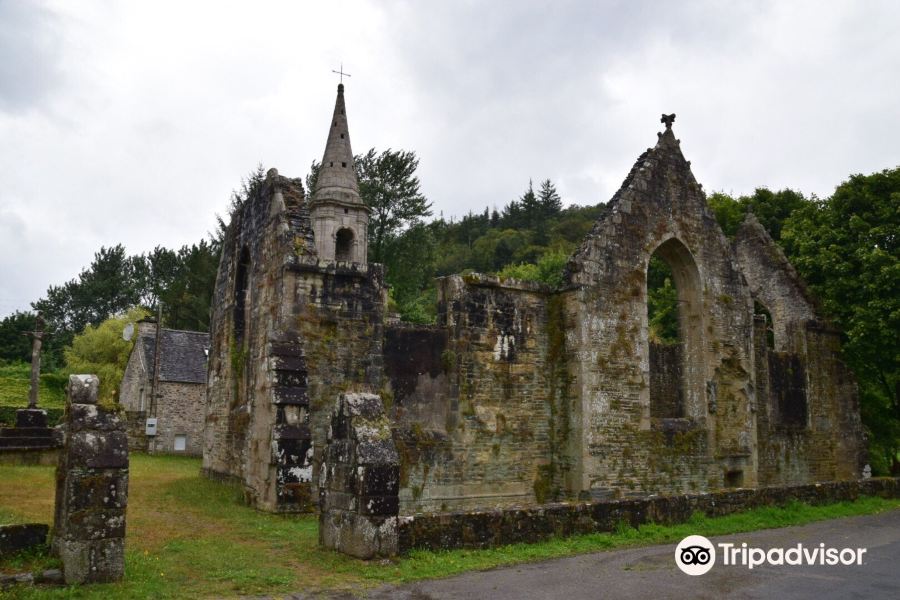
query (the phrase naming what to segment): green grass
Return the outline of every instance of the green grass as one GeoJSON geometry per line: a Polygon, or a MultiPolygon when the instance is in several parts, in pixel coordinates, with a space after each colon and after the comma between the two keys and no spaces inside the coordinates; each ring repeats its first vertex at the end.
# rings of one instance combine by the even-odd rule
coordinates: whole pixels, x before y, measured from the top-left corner
{"type": "MultiPolygon", "coordinates": [[[[359,590],[385,583],[397,583],[448,576],[462,572],[602,550],[678,541],[689,534],[715,535],[802,524],[825,519],[875,513],[900,508],[900,501],[868,497],[821,507],[794,503],[782,508],[761,508],[717,519],[697,515],[688,523],[673,526],[645,525],[638,529],[622,526],[615,532],[579,536],[533,544],[518,544],[489,550],[415,551],[397,560],[363,562],[317,547],[317,519],[312,516],[285,516],[260,513],[241,504],[239,488],[200,478],[198,459],[136,455],[132,456],[126,547],[126,579],[121,583],[67,588],[35,587],[15,591],[22,598],[143,598],[222,597],[285,593],[302,590],[359,590]]],[[[16,485],[0,485],[0,521],[52,521],[53,469],[48,467],[0,467],[0,482],[16,485]]],[[[0,571],[46,568],[57,564],[44,553],[26,556],[0,564],[0,571]]]]}
{"type": "MultiPolygon", "coordinates": [[[[30,386],[30,365],[26,363],[15,363],[8,365],[0,366],[0,406],[12,406],[18,408],[23,408],[27,405],[30,386]]],[[[58,372],[41,373],[39,392],[39,407],[44,408],[65,408],[65,393],[66,377],[58,372]]]]}

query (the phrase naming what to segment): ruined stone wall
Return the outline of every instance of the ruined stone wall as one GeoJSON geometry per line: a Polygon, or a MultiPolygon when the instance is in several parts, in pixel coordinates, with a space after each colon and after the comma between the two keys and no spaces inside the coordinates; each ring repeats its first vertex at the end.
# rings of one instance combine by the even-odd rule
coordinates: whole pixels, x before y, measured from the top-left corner
{"type": "Polygon", "coordinates": [[[682,348],[681,344],[664,344],[651,342],[649,350],[651,416],[656,415],[665,418],[681,418],[684,414],[684,386],[682,348]]]}
{"type": "Polygon", "coordinates": [[[317,499],[312,483],[321,459],[327,416],[340,392],[374,390],[380,388],[382,329],[385,296],[380,267],[323,262],[317,259],[307,204],[300,182],[282,177],[272,170],[252,198],[232,218],[223,249],[213,303],[204,449],[204,472],[211,476],[242,481],[248,502],[262,509],[278,511],[309,511],[317,499]]]}
{"type": "Polygon", "coordinates": [[[492,276],[450,276],[439,281],[439,314],[437,327],[390,326],[384,335],[385,395],[389,400],[395,439],[401,459],[401,515],[418,511],[526,504],[549,500],[555,491],[551,460],[552,416],[548,354],[548,289],[537,284],[500,280],[492,276]]]}
{"type": "Polygon", "coordinates": [[[206,397],[206,386],[202,384],[173,382],[159,382],[156,401],[157,427],[157,435],[148,439],[150,452],[163,453],[181,453],[193,456],[201,456],[203,448],[203,435],[204,409],[206,397]],[[175,451],[175,436],[185,436],[185,451],[175,451]]]}
{"type": "MultiPolygon", "coordinates": [[[[290,266],[281,307],[282,337],[297,340],[297,353],[292,359],[278,358],[279,364],[289,365],[294,360],[300,367],[289,376],[299,382],[293,390],[305,399],[308,424],[304,435],[307,440],[294,450],[292,441],[282,444],[286,452],[309,453],[309,461],[303,474],[304,484],[316,480],[324,446],[328,421],[340,394],[344,392],[378,392],[382,382],[382,344],[386,294],[380,265],[365,266],[341,263],[326,263],[298,261],[290,266]]],[[[314,491],[307,486],[301,491],[304,495],[314,491]]]]}
{"type": "Polygon", "coordinates": [[[753,408],[752,304],[749,291],[731,258],[730,247],[712,215],[671,130],[665,130],[656,146],[642,155],[566,269],[570,294],[565,312],[576,321],[565,337],[571,360],[571,375],[580,403],[578,450],[583,469],[572,486],[583,495],[596,498],[623,493],[642,494],[708,490],[726,485],[727,473],[740,473],[743,485],[756,485],[756,435],[753,408]],[[670,265],[678,292],[680,332],[684,365],[684,419],[655,419],[651,415],[646,276],[649,261],[654,252],[670,265]]]}
{"type": "MultiPolygon", "coordinates": [[[[277,494],[275,467],[276,459],[272,448],[273,428],[281,406],[273,396],[281,384],[270,370],[270,343],[278,343],[280,307],[284,289],[284,263],[297,255],[316,255],[301,181],[279,176],[274,168],[232,217],[223,246],[213,299],[210,330],[209,373],[205,411],[203,472],[212,477],[234,479],[242,482],[249,502],[262,508],[276,510],[277,494]]],[[[294,425],[304,418],[294,409],[290,418],[294,425]]]]}
{"type": "Polygon", "coordinates": [[[792,323],[802,323],[817,318],[817,309],[815,301],[781,250],[751,212],[745,219],[738,231],[733,242],[734,255],[749,286],[753,298],[764,306],[771,314],[775,340],[775,350],[797,352],[799,346],[796,339],[789,335],[788,330],[792,323]]]}
{"type": "Polygon", "coordinates": [[[736,256],[755,298],[770,311],[775,335],[775,349],[767,348],[764,317],[758,317],[754,333],[758,422],[760,485],[791,484],[856,478],[860,476],[865,457],[857,388],[854,378],[840,358],[840,334],[819,319],[816,304],[802,282],[777,245],[751,214],[738,231],[733,244],[736,256]]]}

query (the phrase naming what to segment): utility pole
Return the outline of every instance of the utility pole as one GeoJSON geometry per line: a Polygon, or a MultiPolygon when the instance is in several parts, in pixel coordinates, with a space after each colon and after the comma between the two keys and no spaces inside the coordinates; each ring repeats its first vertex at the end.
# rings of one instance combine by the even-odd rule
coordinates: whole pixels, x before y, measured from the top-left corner
{"type": "Polygon", "coordinates": [[[157,321],[155,335],[155,346],[152,377],[151,382],[151,399],[149,417],[155,417],[156,413],[161,351],[162,307],[162,302],[158,300],[157,321]]]}

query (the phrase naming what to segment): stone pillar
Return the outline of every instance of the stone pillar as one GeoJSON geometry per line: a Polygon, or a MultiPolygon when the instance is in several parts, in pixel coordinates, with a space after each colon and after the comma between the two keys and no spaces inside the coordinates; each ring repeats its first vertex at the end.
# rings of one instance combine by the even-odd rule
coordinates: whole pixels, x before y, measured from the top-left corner
{"type": "Polygon", "coordinates": [[[319,539],[323,546],[363,559],[396,555],[398,551],[399,457],[393,441],[390,426],[380,396],[372,394],[341,394],[330,424],[319,481],[320,495],[320,518],[319,539]]]}
{"type": "Polygon", "coordinates": [[[69,380],[67,409],[65,420],[66,438],[56,473],[56,499],[53,548],[62,561],[66,584],[119,581],[124,575],[124,550],[128,476],[128,450],[126,424],[119,412],[96,405],[99,380],[95,375],[72,375],[69,380]]]}

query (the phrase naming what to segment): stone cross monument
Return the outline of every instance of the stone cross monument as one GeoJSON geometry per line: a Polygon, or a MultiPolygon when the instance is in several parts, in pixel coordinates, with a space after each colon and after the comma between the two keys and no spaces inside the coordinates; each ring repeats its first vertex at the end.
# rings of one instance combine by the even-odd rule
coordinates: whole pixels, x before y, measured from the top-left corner
{"type": "Polygon", "coordinates": [[[36,316],[35,331],[24,333],[22,334],[32,338],[31,377],[31,385],[29,393],[28,408],[33,409],[37,408],[39,392],[41,349],[43,338],[47,335],[44,329],[46,323],[40,311],[36,316]]]}
{"type": "Polygon", "coordinates": [[[28,408],[17,410],[16,427],[20,428],[25,427],[30,428],[37,427],[46,428],[46,412],[37,408],[39,393],[41,350],[43,339],[49,335],[44,329],[46,323],[39,311],[36,319],[35,330],[22,334],[32,338],[31,378],[28,403],[28,408]]]}

